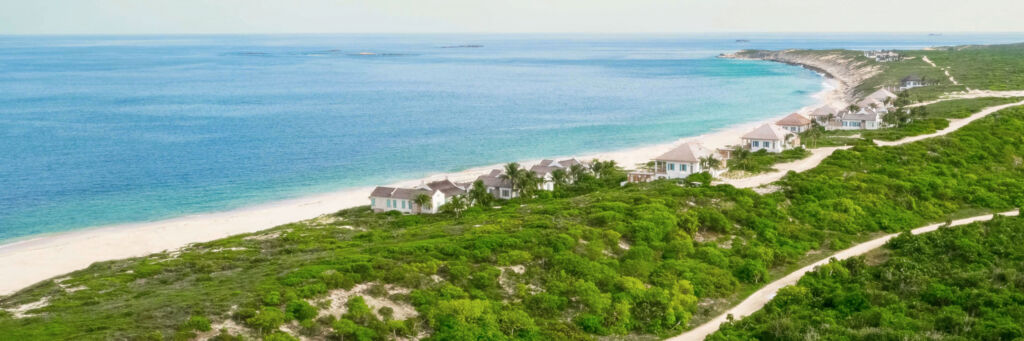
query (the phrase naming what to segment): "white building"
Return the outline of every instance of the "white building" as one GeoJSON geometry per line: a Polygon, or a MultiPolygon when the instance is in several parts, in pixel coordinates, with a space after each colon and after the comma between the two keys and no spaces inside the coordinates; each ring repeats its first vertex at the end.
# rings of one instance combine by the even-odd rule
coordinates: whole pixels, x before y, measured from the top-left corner
{"type": "Polygon", "coordinates": [[[788,131],[795,133],[801,133],[809,129],[810,129],[812,121],[808,118],[798,113],[793,113],[780,120],[776,122],[776,125],[788,131]]]}
{"type": "Polygon", "coordinates": [[[830,104],[826,104],[812,111],[810,115],[810,118],[825,128],[830,130],[835,128],[837,120],[842,112],[843,108],[838,108],[830,104]]]}
{"type": "Polygon", "coordinates": [[[795,133],[773,124],[765,124],[742,136],[743,146],[753,152],[764,150],[775,153],[794,148],[800,145],[800,141],[799,136],[795,133]]]}
{"type": "Polygon", "coordinates": [[[450,201],[453,196],[465,194],[468,188],[466,184],[456,184],[446,179],[432,182],[412,188],[376,187],[370,195],[370,208],[376,212],[397,211],[408,214],[415,213],[436,214],[441,206],[450,201]],[[421,194],[431,197],[429,206],[421,207],[413,201],[421,194]]]}
{"type": "Polygon", "coordinates": [[[870,108],[861,108],[859,111],[847,113],[842,116],[839,129],[844,130],[875,130],[881,128],[881,118],[882,114],[874,109],[870,108]]]}
{"type": "Polygon", "coordinates": [[[554,181],[552,174],[555,170],[562,169],[566,171],[573,165],[583,164],[574,158],[572,159],[567,159],[556,162],[552,160],[543,160],[538,164],[531,167],[530,169],[536,176],[542,180],[538,186],[539,190],[554,191],[554,181]]]}
{"type": "Polygon", "coordinates": [[[701,160],[710,156],[717,158],[719,157],[717,153],[696,142],[687,142],[653,159],[654,165],[653,170],[628,173],[627,182],[646,182],[661,179],[669,179],[684,178],[692,174],[704,172],[708,172],[713,175],[717,175],[721,173],[722,169],[714,169],[703,166],[701,160]]]}
{"type": "Polygon", "coordinates": [[[902,79],[900,85],[900,91],[925,86],[925,84],[922,77],[915,75],[909,75],[902,79]]]}
{"type": "Polygon", "coordinates": [[[511,199],[519,196],[519,192],[513,189],[511,181],[502,177],[503,171],[495,169],[489,173],[478,177],[477,180],[482,182],[487,189],[488,192],[492,194],[495,198],[502,199],[511,199]]]}

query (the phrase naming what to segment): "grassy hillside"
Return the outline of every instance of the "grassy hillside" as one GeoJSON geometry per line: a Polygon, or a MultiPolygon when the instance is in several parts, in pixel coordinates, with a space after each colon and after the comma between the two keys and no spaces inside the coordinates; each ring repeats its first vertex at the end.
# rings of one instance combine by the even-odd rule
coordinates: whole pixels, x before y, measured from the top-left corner
{"type": "Polygon", "coordinates": [[[781,289],[778,294],[764,309],[745,319],[727,324],[708,340],[787,340],[804,339],[809,335],[828,340],[885,340],[928,339],[1014,340],[1024,337],[1024,246],[1024,217],[1006,217],[986,222],[951,228],[942,228],[937,231],[917,236],[905,234],[894,239],[878,252],[840,262],[833,262],[803,277],[797,285],[781,289]]]}
{"type": "Polygon", "coordinates": [[[423,335],[436,339],[590,339],[600,336],[662,336],[674,334],[730,305],[777,275],[881,231],[900,231],[935,221],[986,211],[1001,211],[1024,204],[1024,110],[1012,109],[977,122],[947,137],[890,149],[863,144],[835,154],[814,170],[785,177],[780,191],[766,195],[725,186],[684,187],[668,181],[618,188],[619,174],[605,174],[604,179],[585,178],[579,186],[560,188],[553,197],[501,203],[501,208],[473,208],[461,215],[409,216],[370,213],[364,206],[311,221],[286,225],[254,235],[237,236],[189,247],[179,252],[95,264],[66,278],[45,282],[1,300],[0,307],[13,310],[0,316],[0,340],[104,339],[184,339],[232,334],[286,340],[289,334],[318,338],[377,340],[423,335]]]}
{"type": "Polygon", "coordinates": [[[913,52],[915,54],[926,55],[938,66],[942,68],[948,67],[952,76],[959,82],[973,89],[990,90],[1019,90],[1024,89],[1024,43],[1017,44],[997,45],[986,45],[982,46],[974,45],[938,48],[934,50],[913,52]]]}

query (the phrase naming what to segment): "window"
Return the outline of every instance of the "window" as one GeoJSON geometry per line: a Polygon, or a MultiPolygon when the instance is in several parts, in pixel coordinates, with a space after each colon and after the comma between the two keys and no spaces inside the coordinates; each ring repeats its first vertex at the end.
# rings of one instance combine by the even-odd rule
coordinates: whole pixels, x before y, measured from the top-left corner
{"type": "Polygon", "coordinates": [[[376,206],[375,203],[375,198],[371,198],[371,207],[375,207],[376,206]]]}
{"type": "Polygon", "coordinates": [[[401,208],[404,209],[406,208],[406,202],[407,201],[403,200],[401,202],[401,208]]]}
{"type": "Polygon", "coordinates": [[[501,189],[501,196],[504,197],[510,197],[510,190],[508,189],[501,189]]]}
{"type": "Polygon", "coordinates": [[[759,141],[753,141],[752,144],[753,147],[759,147],[759,141]]]}
{"type": "Polygon", "coordinates": [[[673,163],[668,163],[668,170],[673,171],[675,170],[675,164],[673,163]]]}
{"type": "Polygon", "coordinates": [[[687,171],[687,165],[685,164],[681,164],[681,171],[687,171]]]}
{"type": "Polygon", "coordinates": [[[387,208],[391,208],[391,201],[390,199],[386,199],[386,206],[387,208]]]}

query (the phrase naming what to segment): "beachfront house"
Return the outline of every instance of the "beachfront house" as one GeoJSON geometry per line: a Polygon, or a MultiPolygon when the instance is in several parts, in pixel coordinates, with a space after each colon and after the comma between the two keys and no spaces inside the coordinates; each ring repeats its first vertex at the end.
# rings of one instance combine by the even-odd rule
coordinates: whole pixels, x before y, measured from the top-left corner
{"type": "Polygon", "coordinates": [[[438,212],[440,207],[450,201],[452,197],[459,195],[465,195],[468,189],[468,184],[458,184],[446,179],[425,184],[412,188],[376,187],[369,197],[371,209],[376,212],[397,211],[407,214],[434,214],[438,212]],[[418,195],[426,195],[431,198],[427,205],[421,206],[415,202],[418,195]]]}
{"type": "Polygon", "coordinates": [[[420,213],[436,213],[438,208],[444,201],[444,197],[442,193],[438,191],[433,192],[428,190],[417,188],[400,188],[377,186],[371,193],[369,198],[371,209],[375,212],[397,211],[405,214],[420,213]],[[422,194],[427,195],[431,197],[431,207],[421,207],[415,203],[415,198],[422,194]]]}
{"type": "Polygon", "coordinates": [[[534,173],[538,178],[542,180],[538,186],[539,190],[554,191],[554,180],[552,174],[555,170],[562,169],[566,171],[575,164],[583,164],[574,158],[556,162],[553,160],[543,160],[539,163],[531,167],[530,171],[534,173]]]}
{"type": "Polygon", "coordinates": [[[488,192],[498,199],[510,199],[518,197],[519,193],[513,187],[511,181],[502,177],[504,171],[497,169],[495,169],[487,174],[479,176],[477,180],[482,182],[487,189],[488,192]]]}
{"type": "Polygon", "coordinates": [[[662,179],[671,179],[684,178],[692,174],[706,172],[716,175],[721,173],[721,169],[712,168],[704,163],[710,157],[721,160],[718,153],[705,147],[697,142],[687,142],[671,150],[652,159],[653,166],[650,169],[634,172],[627,174],[627,182],[647,182],[662,179]]]}
{"type": "Polygon", "coordinates": [[[835,122],[842,112],[842,109],[830,104],[827,104],[813,110],[810,114],[810,118],[828,130],[835,129],[835,122]]]}
{"type": "Polygon", "coordinates": [[[909,75],[900,80],[900,91],[925,86],[923,78],[919,76],[915,75],[909,75]]]}
{"type": "Polygon", "coordinates": [[[886,89],[879,89],[855,104],[861,108],[873,108],[874,110],[884,114],[888,112],[888,109],[893,100],[899,97],[886,89]]]}
{"type": "Polygon", "coordinates": [[[862,108],[855,112],[851,112],[844,114],[841,118],[841,123],[839,129],[844,130],[858,130],[862,129],[867,130],[873,130],[881,128],[881,118],[882,114],[877,110],[870,108],[862,108]]]}
{"type": "Polygon", "coordinates": [[[784,129],[794,133],[801,133],[809,129],[810,129],[812,121],[808,118],[798,113],[793,113],[776,122],[776,126],[777,125],[784,129]]]}
{"type": "Polygon", "coordinates": [[[743,146],[753,152],[764,150],[768,152],[777,153],[785,150],[794,148],[800,145],[800,140],[798,135],[779,126],[774,124],[765,124],[742,136],[743,146]]]}

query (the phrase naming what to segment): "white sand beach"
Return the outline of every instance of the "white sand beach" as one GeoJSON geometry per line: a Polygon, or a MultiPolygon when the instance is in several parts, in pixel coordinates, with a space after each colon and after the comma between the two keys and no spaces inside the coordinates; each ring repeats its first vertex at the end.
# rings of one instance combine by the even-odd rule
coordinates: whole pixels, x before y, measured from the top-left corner
{"type": "MultiPolygon", "coordinates": [[[[193,215],[161,221],[90,228],[68,232],[45,235],[0,246],[0,291],[0,295],[8,295],[38,282],[86,267],[95,262],[141,256],[167,250],[173,250],[193,243],[209,241],[237,234],[253,232],[284,224],[313,218],[347,208],[368,204],[368,195],[373,187],[359,187],[335,192],[276,202],[224,212],[193,215]]],[[[787,111],[775,118],[742,124],[702,135],[684,138],[673,142],[630,149],[575,156],[582,160],[598,159],[615,161],[628,169],[666,151],[676,144],[697,140],[710,149],[738,144],[740,136],[762,124],[775,121],[789,114],[787,111]]],[[[426,181],[447,178],[458,181],[469,181],[484,173],[501,165],[474,168],[455,173],[437,174],[425,178],[398,182],[392,186],[413,186],[426,181]]],[[[819,101],[814,105],[803,108],[799,111],[805,113],[825,103],[834,103],[845,107],[841,83],[826,78],[826,89],[814,95],[819,101]]],[[[540,160],[520,162],[529,165],[540,160]]]]}

